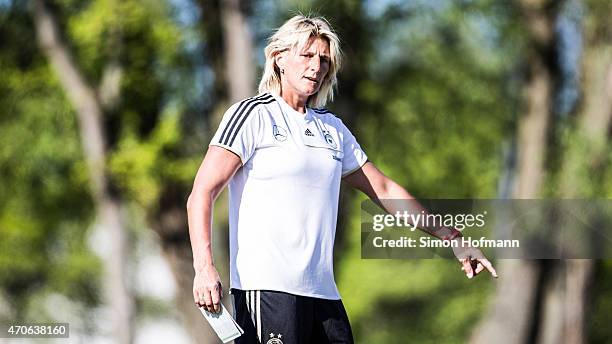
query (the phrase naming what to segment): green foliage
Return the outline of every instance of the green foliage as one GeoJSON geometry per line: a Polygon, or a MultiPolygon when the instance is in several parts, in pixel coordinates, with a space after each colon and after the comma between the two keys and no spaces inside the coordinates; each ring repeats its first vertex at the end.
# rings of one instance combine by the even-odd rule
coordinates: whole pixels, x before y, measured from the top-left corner
{"type": "MultiPolygon", "coordinates": [[[[7,90],[0,95],[0,106],[3,110],[0,120],[0,135],[3,143],[0,147],[0,246],[0,286],[5,292],[18,317],[24,316],[26,300],[33,294],[54,291],[74,296],[75,300],[93,304],[98,301],[96,272],[100,269],[98,262],[86,248],[84,242],[87,225],[91,220],[93,211],[88,191],[88,182],[82,162],[79,140],[74,115],[48,68],[38,60],[27,66],[20,65],[23,61],[16,59],[21,45],[16,45],[0,56],[3,72],[0,76],[0,84],[7,85],[7,90]]],[[[5,22],[3,28],[8,30],[19,23],[5,22]]]]}
{"type": "Polygon", "coordinates": [[[608,343],[612,335],[612,330],[609,325],[609,318],[612,311],[612,295],[609,290],[612,290],[612,261],[608,260],[601,262],[596,273],[596,277],[597,283],[595,283],[593,290],[590,291],[592,308],[588,311],[587,328],[590,335],[589,342],[594,343],[608,343]]]}
{"type": "Polygon", "coordinates": [[[504,27],[497,27],[496,22],[483,20],[489,14],[449,5],[445,11],[431,11],[429,21],[419,17],[405,24],[396,23],[390,39],[403,48],[404,54],[381,50],[375,60],[384,60],[384,64],[374,64],[374,75],[360,85],[360,96],[369,101],[369,107],[360,116],[362,123],[359,128],[360,137],[370,156],[387,173],[421,198],[434,197],[495,197],[498,173],[501,169],[501,146],[503,139],[511,137],[512,112],[514,99],[506,95],[506,77],[511,67],[505,64],[509,55],[518,53],[501,42],[474,42],[483,28],[476,27],[475,21],[487,30],[498,34],[504,27]],[[486,44],[499,46],[493,52],[481,48],[486,44]]]}
{"type": "Polygon", "coordinates": [[[100,80],[103,69],[108,62],[114,59],[119,59],[127,65],[127,70],[133,80],[128,80],[124,90],[143,90],[142,95],[152,98],[157,93],[149,94],[151,81],[155,81],[154,75],[143,73],[143,68],[151,69],[151,64],[157,63],[166,67],[170,65],[176,57],[182,35],[178,30],[176,23],[172,22],[167,3],[158,1],[138,0],[121,1],[115,0],[100,0],[98,1],[88,1],[86,6],[77,11],[71,4],[62,5],[62,10],[70,14],[67,19],[66,32],[68,40],[74,47],[73,51],[77,54],[80,66],[94,82],[100,80]],[[150,83],[141,84],[135,87],[129,83],[146,80],[150,83]]]}
{"type": "MultiPolygon", "coordinates": [[[[73,301],[92,306],[99,302],[101,264],[86,246],[88,228],[93,220],[94,211],[89,192],[89,181],[81,150],[81,141],[89,138],[79,136],[76,115],[48,63],[35,44],[23,44],[24,40],[35,43],[35,35],[27,7],[12,3],[0,14],[0,104],[2,111],[0,118],[0,241],[0,286],[11,307],[10,312],[21,319],[28,314],[29,301],[53,293],[63,294],[73,301]]],[[[101,83],[104,72],[113,61],[122,67],[119,99],[113,107],[109,108],[104,122],[109,134],[109,173],[125,197],[142,207],[155,209],[161,188],[171,183],[185,185],[191,182],[199,157],[191,157],[182,153],[181,148],[185,144],[180,123],[181,114],[177,106],[169,107],[180,95],[175,79],[189,73],[182,51],[182,35],[166,2],[150,1],[80,1],[64,0],[48,4],[59,21],[59,26],[80,70],[84,73],[90,86],[97,89],[101,83]]]]}
{"type": "Polygon", "coordinates": [[[179,159],[172,157],[171,152],[180,146],[180,128],[177,114],[170,114],[163,118],[154,130],[149,138],[139,141],[135,134],[128,134],[121,139],[116,151],[111,158],[109,166],[113,176],[129,198],[134,200],[146,208],[150,208],[159,197],[161,189],[165,183],[179,183],[186,184],[192,181],[194,172],[197,168],[200,157],[179,159]]]}

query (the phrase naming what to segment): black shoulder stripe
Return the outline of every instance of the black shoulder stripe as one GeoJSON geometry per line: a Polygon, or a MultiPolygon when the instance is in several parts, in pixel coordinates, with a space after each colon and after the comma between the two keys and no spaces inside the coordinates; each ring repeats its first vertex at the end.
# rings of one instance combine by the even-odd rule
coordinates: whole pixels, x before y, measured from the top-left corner
{"type": "Polygon", "coordinates": [[[220,138],[219,139],[219,143],[222,143],[227,140],[226,133],[228,136],[231,131],[230,125],[233,128],[240,115],[246,106],[252,102],[261,99],[266,98],[270,95],[266,93],[259,96],[255,97],[248,98],[242,101],[232,115],[230,119],[227,123],[224,129],[220,138]]]}
{"type": "MultiPolygon", "coordinates": [[[[277,100],[270,96],[269,98],[263,98],[249,104],[250,106],[247,111],[245,115],[241,117],[242,119],[233,134],[229,143],[226,143],[227,145],[232,146],[235,139],[242,126],[246,120],[249,116],[253,108],[258,105],[265,104],[269,104],[276,101],[277,100]]],[[[230,128],[230,132],[232,131],[230,128]]]]}
{"type": "Polygon", "coordinates": [[[275,100],[270,94],[265,94],[247,103],[236,117],[229,129],[228,135],[224,138],[223,144],[230,145],[232,144],[238,132],[248,116],[249,116],[252,110],[256,105],[261,104],[265,102],[269,103],[275,100]],[[236,127],[237,123],[239,125],[236,127]]]}
{"type": "Polygon", "coordinates": [[[234,116],[244,107],[246,103],[254,99],[255,98],[251,97],[241,101],[239,105],[230,118],[230,119],[225,126],[225,127],[219,140],[219,143],[222,143],[230,125],[234,119],[234,116]]]}

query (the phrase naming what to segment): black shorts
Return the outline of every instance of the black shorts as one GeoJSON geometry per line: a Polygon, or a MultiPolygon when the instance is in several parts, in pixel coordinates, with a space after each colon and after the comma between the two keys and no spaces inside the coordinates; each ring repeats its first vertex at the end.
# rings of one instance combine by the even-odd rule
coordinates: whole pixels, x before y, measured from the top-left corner
{"type": "Polygon", "coordinates": [[[302,296],[276,291],[260,290],[248,291],[236,289],[231,289],[234,318],[246,333],[235,340],[235,344],[297,344],[320,343],[354,343],[348,318],[341,300],[331,300],[302,296]]]}

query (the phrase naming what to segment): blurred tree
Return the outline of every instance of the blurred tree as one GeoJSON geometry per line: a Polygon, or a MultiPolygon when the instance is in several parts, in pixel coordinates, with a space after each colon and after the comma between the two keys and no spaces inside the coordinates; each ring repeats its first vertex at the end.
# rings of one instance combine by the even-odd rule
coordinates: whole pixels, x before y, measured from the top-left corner
{"type": "MultiPolygon", "coordinates": [[[[517,154],[513,198],[520,199],[535,199],[540,197],[545,175],[545,163],[548,149],[547,145],[553,106],[553,100],[557,67],[556,46],[554,28],[558,13],[558,1],[516,1],[526,32],[528,43],[525,52],[525,68],[522,97],[524,105],[518,121],[516,148],[517,154]]],[[[500,280],[489,313],[484,317],[483,324],[471,340],[475,343],[488,343],[494,340],[504,343],[524,343],[529,341],[532,336],[533,323],[537,321],[534,311],[538,302],[537,295],[541,267],[538,261],[508,259],[499,261],[498,266],[500,280]]]]}
{"type": "MultiPolygon", "coordinates": [[[[611,193],[605,187],[606,177],[610,172],[610,135],[609,130],[612,117],[612,24],[609,19],[612,14],[612,3],[605,1],[586,0],[584,4],[582,61],[581,104],[577,109],[576,114],[561,130],[565,133],[562,139],[563,148],[558,178],[559,190],[555,196],[567,199],[578,199],[609,198],[611,193]]],[[[549,265],[550,272],[543,297],[541,328],[538,338],[538,343],[584,343],[588,341],[587,326],[587,316],[592,298],[589,292],[594,282],[595,261],[587,259],[557,261],[549,265]]],[[[585,238],[590,233],[580,233],[585,238]]]]}
{"type": "MultiPolygon", "coordinates": [[[[543,32],[547,38],[544,50],[540,44],[533,45],[541,55],[540,61],[526,60],[532,71],[544,63],[548,66],[540,87],[527,87],[524,98],[527,108],[535,108],[529,104],[539,104],[539,121],[531,120],[529,114],[521,118],[519,128],[519,162],[522,153],[525,163],[532,169],[517,167],[517,189],[516,198],[537,198],[549,191],[549,196],[567,199],[576,198],[608,198],[610,193],[605,181],[609,171],[609,128],[612,115],[612,98],[610,90],[612,75],[609,16],[612,12],[609,1],[585,1],[584,32],[584,45],[582,49],[582,73],[584,77],[580,86],[583,97],[574,118],[547,125],[556,107],[552,104],[553,75],[559,75],[556,54],[551,54],[558,46],[553,37],[555,21],[551,16],[555,16],[562,3],[556,2],[521,2],[523,8],[539,11],[540,15],[525,15],[535,21],[532,25],[528,25],[530,36],[536,44],[543,32]],[[547,147],[547,143],[556,140],[561,144],[561,149],[547,147]],[[560,138],[551,137],[551,133],[561,133],[560,138]],[[549,12],[546,21],[541,15],[549,12]]],[[[532,342],[545,343],[587,343],[586,319],[591,297],[588,291],[593,282],[595,267],[595,261],[586,259],[573,260],[537,261],[505,261],[499,264],[501,280],[489,315],[484,318],[482,327],[473,338],[473,342],[488,342],[492,340],[514,343],[532,342]]],[[[560,241],[558,233],[550,232],[550,240],[562,245],[567,244],[560,241]]]]}
{"type": "MultiPolygon", "coordinates": [[[[125,222],[120,213],[123,206],[121,197],[111,189],[115,186],[109,181],[106,165],[108,144],[102,123],[105,111],[103,102],[109,105],[118,104],[119,84],[121,80],[121,68],[115,56],[109,60],[103,71],[103,81],[100,91],[100,97],[96,96],[96,87],[89,84],[70,50],[61,37],[56,18],[43,0],[34,0],[32,4],[33,9],[32,13],[39,44],[48,59],[76,112],[80,130],[81,142],[91,184],[91,191],[97,213],[96,219],[111,240],[103,257],[105,262],[104,279],[105,300],[110,305],[114,339],[120,343],[130,343],[133,337],[134,307],[133,300],[127,285],[128,235],[125,222]]],[[[114,28],[109,35],[110,41],[116,45],[122,38],[116,36],[120,32],[114,28]]],[[[112,51],[116,52],[119,47],[114,46],[112,51]]]]}
{"type": "Polygon", "coordinates": [[[98,291],[100,263],[86,246],[86,232],[82,230],[91,221],[93,214],[92,200],[87,189],[87,176],[83,169],[75,118],[44,59],[38,54],[36,45],[23,42],[35,42],[35,34],[26,3],[18,1],[0,4],[0,148],[0,322],[19,321],[58,321],[44,302],[48,296],[61,294],[72,298],[77,315],[85,322],[92,319],[88,310],[99,302],[98,291]]]}
{"type": "Polygon", "coordinates": [[[248,24],[248,18],[247,14],[249,10],[247,6],[248,2],[241,0],[222,0],[222,14],[223,34],[225,46],[224,57],[225,55],[225,68],[224,72],[229,96],[229,102],[233,103],[252,96],[256,93],[255,68],[255,60],[253,54],[254,50],[253,47],[251,30],[248,24]]]}
{"type": "MultiPolygon", "coordinates": [[[[34,18],[40,18],[39,25],[45,25],[44,20],[55,18],[53,26],[64,30],[40,30],[40,36],[48,53],[49,60],[55,68],[67,95],[71,100],[82,123],[94,123],[81,129],[84,151],[94,156],[90,169],[91,177],[98,185],[93,190],[103,194],[98,201],[99,218],[113,223],[118,229],[119,211],[128,212],[127,201],[143,207],[151,224],[162,239],[164,248],[177,277],[191,272],[178,269],[171,259],[188,255],[183,261],[190,261],[188,240],[183,213],[187,187],[197,162],[179,149],[181,139],[178,112],[183,105],[177,97],[183,86],[177,79],[191,72],[179,48],[180,36],[165,4],[152,5],[131,1],[127,2],[97,1],[83,3],[67,2],[53,4],[36,2],[34,18]],[[99,201],[114,203],[113,216],[109,215],[99,201]],[[51,35],[52,41],[43,41],[51,35]],[[69,44],[60,44],[65,39],[69,44]],[[93,137],[96,144],[90,145],[93,137]],[[91,116],[86,118],[87,110],[91,116]]],[[[187,293],[179,292],[179,299],[187,297],[190,301],[182,313],[190,315],[194,338],[210,338],[210,334],[193,304],[190,280],[187,293]]],[[[125,241],[122,245],[123,256],[115,254],[108,256],[114,263],[114,281],[124,289],[131,278],[126,274],[128,245],[125,241]]],[[[115,319],[125,326],[130,315],[131,302],[117,295],[118,287],[109,292],[114,296],[110,300],[121,304],[124,309],[115,319]]],[[[109,237],[111,243],[119,243],[122,236],[126,241],[128,234],[125,228],[109,237]]],[[[129,341],[129,330],[123,329],[121,342],[129,341]]]]}

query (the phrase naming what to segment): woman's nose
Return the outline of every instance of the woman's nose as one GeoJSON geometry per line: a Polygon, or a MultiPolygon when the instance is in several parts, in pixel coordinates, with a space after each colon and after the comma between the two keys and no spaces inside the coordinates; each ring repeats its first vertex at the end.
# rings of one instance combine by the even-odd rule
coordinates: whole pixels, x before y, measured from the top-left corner
{"type": "Polygon", "coordinates": [[[310,66],[313,71],[319,71],[320,67],[320,58],[319,56],[315,56],[311,59],[310,66]]]}

